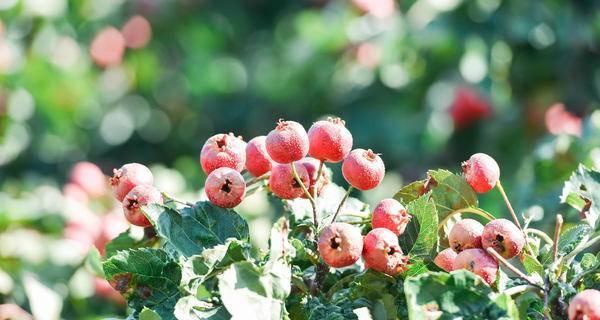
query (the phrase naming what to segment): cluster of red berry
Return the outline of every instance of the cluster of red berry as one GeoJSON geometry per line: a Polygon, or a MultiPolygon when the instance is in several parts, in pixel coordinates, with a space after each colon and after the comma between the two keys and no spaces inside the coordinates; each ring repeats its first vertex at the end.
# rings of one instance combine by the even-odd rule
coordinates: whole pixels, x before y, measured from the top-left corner
{"type": "Polygon", "coordinates": [[[152,226],[150,222],[142,212],[141,208],[149,204],[156,203],[163,204],[163,199],[160,191],[153,186],[154,179],[152,173],[146,166],[136,163],[124,164],[120,169],[114,169],[114,173],[110,181],[114,196],[122,205],[126,219],[132,224],[143,227],[147,227],[152,226]]]}

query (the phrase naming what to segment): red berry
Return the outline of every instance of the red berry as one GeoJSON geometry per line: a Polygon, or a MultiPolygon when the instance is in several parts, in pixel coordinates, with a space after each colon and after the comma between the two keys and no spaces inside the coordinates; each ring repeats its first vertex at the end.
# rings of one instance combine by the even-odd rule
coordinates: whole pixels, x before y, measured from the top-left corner
{"type": "Polygon", "coordinates": [[[397,236],[390,230],[383,228],[375,228],[368,233],[364,239],[363,250],[362,254],[366,267],[378,271],[383,272],[389,275],[394,276],[405,270],[408,259],[403,253],[399,245],[397,236]]]}
{"type": "Polygon", "coordinates": [[[569,305],[568,312],[569,320],[600,320],[600,291],[593,289],[587,289],[578,293],[571,301],[569,305]]]}
{"type": "Polygon", "coordinates": [[[271,158],[275,161],[279,163],[285,164],[300,160],[307,155],[309,147],[309,143],[307,134],[303,126],[297,122],[280,120],[276,128],[269,133],[266,139],[266,148],[271,158]]]}
{"type": "Polygon", "coordinates": [[[330,266],[336,268],[340,268],[352,265],[360,258],[363,248],[363,241],[362,236],[358,228],[349,224],[336,222],[329,225],[322,230],[318,242],[318,250],[322,259],[330,266]]]}
{"type": "Polygon", "coordinates": [[[244,179],[240,173],[230,168],[222,167],[211,172],[208,176],[205,182],[205,191],[210,202],[220,207],[227,208],[232,208],[240,204],[244,198],[246,191],[246,184],[244,179]]]}
{"type": "Polygon", "coordinates": [[[465,269],[474,273],[483,279],[486,283],[490,285],[495,282],[498,271],[498,264],[495,259],[482,249],[475,248],[473,249],[465,249],[456,256],[453,266],[453,270],[465,269]]]}
{"type": "Polygon", "coordinates": [[[127,220],[132,224],[143,227],[151,226],[151,223],[143,213],[140,207],[155,203],[162,204],[163,202],[162,195],[156,188],[151,185],[139,185],[134,188],[127,194],[122,203],[122,206],[127,220]]]}
{"type": "MultiPolygon", "coordinates": [[[[307,157],[297,162],[303,165],[307,171],[308,175],[309,175],[310,185],[308,189],[311,193],[316,184],[317,197],[326,185],[330,182],[330,178],[327,174],[327,170],[323,169],[319,180],[317,176],[318,174],[318,169],[320,165],[320,161],[313,158],[307,157]]],[[[307,196],[303,193],[301,197],[303,198],[307,198],[307,196]]]]}
{"type": "Polygon", "coordinates": [[[457,256],[457,253],[451,248],[447,248],[439,252],[437,256],[435,257],[434,262],[438,267],[448,272],[450,272],[454,270],[454,262],[457,256]]]}
{"type": "Polygon", "coordinates": [[[526,241],[524,236],[520,229],[515,224],[508,220],[504,219],[497,219],[488,223],[484,228],[482,236],[482,245],[484,249],[492,248],[500,254],[503,258],[509,259],[521,253],[526,241]]]}
{"type": "Polygon", "coordinates": [[[404,206],[394,199],[384,199],[378,203],[373,212],[372,219],[372,228],[385,228],[393,232],[398,236],[404,233],[406,227],[411,219],[411,215],[406,212],[404,206]]]}
{"type": "Polygon", "coordinates": [[[460,252],[465,249],[478,248],[482,248],[481,238],[484,228],[482,224],[475,220],[471,219],[463,219],[456,223],[452,228],[449,234],[448,238],[450,245],[456,252],[460,252]]]}
{"type": "Polygon", "coordinates": [[[495,187],[499,180],[500,174],[500,170],[495,160],[487,154],[481,153],[477,153],[473,155],[466,161],[462,163],[462,167],[465,179],[474,190],[478,193],[485,193],[495,187]]]}
{"type": "Polygon", "coordinates": [[[273,162],[266,149],[266,136],[259,136],[250,140],[247,145],[245,154],[246,158],[245,163],[247,171],[255,177],[258,177],[263,175],[271,170],[273,162]]]}
{"type": "Polygon", "coordinates": [[[89,162],[79,162],[71,169],[70,176],[70,181],[83,189],[90,197],[98,197],[104,195],[107,189],[107,178],[98,166],[89,162]]]}
{"type": "Polygon", "coordinates": [[[114,174],[110,181],[115,198],[120,202],[122,202],[126,195],[135,187],[141,185],[153,185],[153,176],[150,170],[146,166],[136,163],[124,164],[120,169],[113,169],[114,174]]]}
{"type": "Polygon", "coordinates": [[[453,120],[455,128],[460,129],[467,127],[481,119],[489,117],[491,114],[492,110],[491,106],[472,89],[461,87],[456,90],[454,100],[449,109],[450,116],[453,120]]]}
{"type": "Polygon", "coordinates": [[[316,159],[334,163],[342,161],[349,153],[352,149],[353,139],[351,133],[346,129],[344,121],[339,118],[328,118],[328,121],[318,121],[312,125],[308,132],[309,144],[310,142],[309,154],[316,159]]]}
{"type": "Polygon", "coordinates": [[[347,158],[344,161],[342,167],[342,173],[347,182],[354,187],[360,190],[369,190],[378,186],[383,179],[385,172],[385,167],[383,162],[380,157],[371,150],[365,150],[360,148],[351,151],[347,158]]]}
{"type": "MultiPolygon", "coordinates": [[[[272,169],[270,178],[269,179],[269,185],[272,192],[277,196],[283,199],[294,199],[299,197],[303,194],[303,190],[299,183],[295,179],[291,168],[291,164],[276,164],[272,169]]],[[[294,165],[300,179],[305,186],[309,186],[309,176],[304,166],[296,163],[294,165]]]]}
{"type": "Polygon", "coordinates": [[[200,160],[203,171],[207,174],[218,168],[227,167],[240,172],[244,169],[246,154],[246,143],[239,137],[234,136],[231,132],[228,134],[217,134],[209,138],[205,143],[200,154],[200,160]]]}

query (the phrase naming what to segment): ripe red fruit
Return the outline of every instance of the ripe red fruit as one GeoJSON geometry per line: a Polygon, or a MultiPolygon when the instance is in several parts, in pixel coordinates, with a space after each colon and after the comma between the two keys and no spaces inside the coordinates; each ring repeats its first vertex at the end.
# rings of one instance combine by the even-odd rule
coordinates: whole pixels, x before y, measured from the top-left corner
{"type": "Polygon", "coordinates": [[[120,169],[114,169],[113,177],[109,180],[115,197],[120,202],[122,202],[126,195],[135,187],[141,185],[153,185],[153,176],[150,170],[144,165],[137,163],[124,164],[120,169]]]}
{"type": "Polygon", "coordinates": [[[336,163],[341,161],[348,155],[352,148],[353,140],[352,135],[345,126],[345,122],[339,118],[329,118],[325,122],[324,120],[315,122],[308,131],[308,136],[310,145],[309,150],[309,155],[319,160],[336,163]]]}
{"type": "Polygon", "coordinates": [[[447,248],[439,252],[437,256],[435,257],[434,262],[438,267],[448,272],[453,271],[454,269],[454,262],[457,256],[457,253],[451,248],[447,248]]]}
{"type": "Polygon", "coordinates": [[[455,129],[461,129],[467,127],[481,119],[489,117],[492,110],[491,106],[472,89],[464,87],[461,87],[456,90],[454,99],[449,109],[449,113],[454,123],[455,129]]]}
{"type": "Polygon", "coordinates": [[[481,238],[484,228],[482,224],[475,220],[471,219],[463,219],[456,223],[452,228],[450,232],[448,237],[450,245],[456,252],[460,252],[465,249],[478,248],[482,248],[481,238]]]}
{"type": "Polygon", "coordinates": [[[234,136],[232,132],[228,134],[217,134],[209,138],[205,143],[200,154],[200,160],[203,171],[207,174],[218,168],[227,167],[240,172],[244,169],[246,154],[246,143],[239,137],[234,136]]]}
{"type": "Polygon", "coordinates": [[[466,180],[473,189],[478,193],[485,193],[495,187],[499,180],[500,174],[500,170],[498,165],[494,159],[488,155],[483,153],[477,153],[473,155],[466,161],[462,163],[462,169],[466,180]]]}
{"type": "MultiPolygon", "coordinates": [[[[317,197],[326,185],[330,182],[330,178],[327,174],[327,170],[323,169],[320,180],[317,176],[318,174],[318,169],[320,165],[320,161],[313,158],[307,157],[297,162],[304,166],[308,173],[310,182],[310,186],[308,186],[308,189],[311,193],[316,184],[317,197]]],[[[300,196],[303,198],[308,198],[304,193],[300,196]]]]}
{"type": "Polygon", "coordinates": [[[70,176],[70,181],[77,185],[91,197],[99,197],[105,194],[107,189],[107,178],[98,166],[89,162],[79,162],[71,169],[70,176]]]}
{"type": "Polygon", "coordinates": [[[127,220],[132,224],[143,227],[151,226],[150,222],[141,210],[141,207],[154,203],[163,204],[163,199],[161,193],[156,188],[151,185],[139,185],[134,188],[127,194],[122,203],[122,206],[127,220]]]}
{"type": "Polygon", "coordinates": [[[244,197],[246,192],[246,184],[244,179],[240,173],[228,167],[222,167],[211,172],[208,176],[205,182],[205,191],[210,202],[222,208],[232,208],[240,204],[244,197]]]}
{"type": "Polygon", "coordinates": [[[457,255],[454,262],[453,267],[454,270],[465,269],[470,271],[481,277],[486,283],[491,285],[496,280],[498,269],[498,265],[497,261],[482,249],[475,248],[473,249],[468,249],[464,250],[457,255]]]}
{"type": "Polygon", "coordinates": [[[399,202],[394,199],[383,199],[378,204],[373,211],[372,220],[372,228],[385,228],[393,232],[398,236],[404,233],[406,227],[411,219],[411,215],[407,213],[406,209],[399,202]]]}
{"type": "MultiPolygon", "coordinates": [[[[272,192],[277,196],[283,199],[294,199],[299,197],[303,194],[303,190],[300,185],[295,179],[291,168],[291,164],[276,164],[272,169],[270,178],[269,179],[269,185],[272,192]]],[[[302,183],[306,186],[308,186],[310,182],[308,173],[304,166],[296,163],[294,165],[302,183]]]]}
{"type": "Polygon", "coordinates": [[[399,245],[397,236],[390,230],[383,228],[375,228],[368,233],[364,239],[363,250],[362,254],[366,267],[378,271],[383,272],[389,275],[394,276],[405,270],[408,259],[403,253],[399,245]]]}
{"type": "Polygon", "coordinates": [[[358,148],[358,149],[352,150],[343,163],[342,168],[342,172],[344,177],[349,184],[360,190],[369,190],[377,187],[382,180],[385,174],[385,167],[381,158],[371,150],[366,150],[358,148]]]}
{"type": "Polygon", "coordinates": [[[271,170],[273,162],[266,149],[266,136],[257,136],[249,141],[246,147],[245,154],[245,166],[249,173],[255,177],[258,177],[263,175],[271,170]]]}
{"type": "Polygon", "coordinates": [[[297,122],[280,120],[276,128],[269,133],[266,139],[266,148],[268,153],[273,160],[279,163],[285,164],[302,159],[307,155],[309,148],[309,142],[307,134],[303,126],[297,122]]]}
{"type": "Polygon", "coordinates": [[[329,225],[322,230],[318,242],[318,250],[322,259],[330,266],[336,268],[340,268],[349,266],[353,264],[360,258],[363,248],[363,241],[362,236],[358,228],[349,224],[337,222],[329,225]]]}
{"type": "Polygon", "coordinates": [[[600,320],[600,291],[592,289],[587,289],[578,293],[571,301],[569,305],[568,312],[569,320],[600,320]]]}
{"type": "Polygon", "coordinates": [[[521,253],[522,250],[525,244],[526,239],[521,231],[515,224],[508,220],[504,219],[497,219],[488,223],[484,228],[482,236],[482,245],[484,249],[492,248],[500,254],[503,258],[509,259],[521,253]]]}

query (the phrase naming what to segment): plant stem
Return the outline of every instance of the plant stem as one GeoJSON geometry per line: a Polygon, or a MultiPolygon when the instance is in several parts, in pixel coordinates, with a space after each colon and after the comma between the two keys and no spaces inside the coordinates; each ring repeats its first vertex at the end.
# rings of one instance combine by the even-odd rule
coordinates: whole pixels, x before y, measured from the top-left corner
{"type": "Polygon", "coordinates": [[[558,247],[560,236],[561,231],[563,223],[563,219],[562,215],[558,214],[557,213],[555,228],[554,234],[553,255],[553,261],[556,261],[558,257],[558,247]]]}
{"type": "Polygon", "coordinates": [[[320,163],[317,173],[317,180],[316,180],[312,189],[312,194],[315,201],[315,203],[318,197],[317,192],[317,191],[319,180],[321,179],[324,166],[324,160],[321,160],[320,163]]]}
{"type": "Polygon", "coordinates": [[[541,286],[536,283],[529,277],[509,262],[496,251],[493,248],[489,247],[488,249],[487,247],[487,252],[508,268],[510,270],[521,278],[528,282],[529,284],[538,288],[544,291],[545,289],[541,286]]]}
{"type": "Polygon", "coordinates": [[[501,180],[498,180],[497,185],[497,187],[503,198],[505,203],[506,204],[513,219],[515,223],[518,227],[519,229],[523,230],[520,223],[518,218],[514,210],[500,181],[501,180]]]}
{"type": "Polygon", "coordinates": [[[472,213],[480,216],[490,221],[495,219],[496,218],[489,213],[477,208],[461,208],[463,209],[458,209],[454,211],[453,211],[449,214],[442,220],[438,226],[438,232],[443,228],[450,218],[454,216],[455,215],[463,213],[472,213]]]}
{"type": "Polygon", "coordinates": [[[248,187],[256,183],[260,182],[269,178],[270,177],[270,173],[266,173],[261,176],[257,177],[255,177],[246,182],[246,187],[248,187]]]}
{"type": "Polygon", "coordinates": [[[554,242],[547,234],[540,230],[532,228],[527,228],[523,230],[526,232],[524,233],[530,233],[538,236],[542,239],[547,243],[553,246],[554,242]]]}
{"type": "Polygon", "coordinates": [[[334,223],[338,215],[343,207],[353,188],[352,186],[349,186],[346,193],[345,194],[340,202],[340,203],[332,219],[331,223],[334,223]]]}
{"type": "Polygon", "coordinates": [[[522,293],[526,291],[533,290],[539,290],[539,287],[531,285],[520,285],[518,286],[512,287],[507,289],[502,293],[504,293],[510,296],[511,296],[522,293]]]}
{"type": "Polygon", "coordinates": [[[161,194],[165,200],[181,204],[186,206],[193,207],[194,207],[194,204],[186,201],[183,201],[176,199],[164,192],[161,192],[161,194]]]}
{"type": "Polygon", "coordinates": [[[294,161],[293,163],[292,161],[291,166],[292,172],[295,179],[302,189],[304,193],[307,197],[311,205],[313,214],[313,223],[315,227],[315,230],[319,229],[318,228],[318,222],[317,209],[316,204],[314,199],[311,195],[307,188],[302,181],[299,176],[296,169],[294,161]]]}

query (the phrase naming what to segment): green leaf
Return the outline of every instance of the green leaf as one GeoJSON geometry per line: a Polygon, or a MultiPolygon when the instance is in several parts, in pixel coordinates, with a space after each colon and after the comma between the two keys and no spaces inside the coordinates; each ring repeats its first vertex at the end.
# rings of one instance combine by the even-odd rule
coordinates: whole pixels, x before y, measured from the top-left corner
{"type": "Polygon", "coordinates": [[[534,257],[527,253],[523,253],[523,265],[525,269],[529,275],[536,273],[539,275],[544,275],[544,268],[542,264],[534,257]]]}
{"type": "Polygon", "coordinates": [[[450,273],[440,272],[429,272],[419,276],[406,279],[404,289],[407,301],[410,319],[427,319],[439,317],[439,319],[454,319],[458,318],[471,319],[507,319],[518,311],[507,301],[510,297],[505,297],[498,301],[494,301],[492,289],[484,284],[482,280],[471,272],[464,270],[458,270],[450,273]]]}
{"type": "Polygon", "coordinates": [[[418,180],[420,181],[415,181],[405,186],[398,191],[394,196],[394,198],[402,203],[406,204],[411,202],[422,196],[425,192],[425,188],[424,186],[427,180],[418,180]]]}
{"type": "Polygon", "coordinates": [[[443,169],[438,170],[430,170],[428,173],[428,179],[426,183],[432,192],[431,196],[433,199],[436,205],[440,221],[444,219],[447,215],[456,210],[471,207],[478,207],[478,200],[477,195],[475,192],[462,176],[443,169]]]}
{"type": "Polygon", "coordinates": [[[209,303],[197,299],[193,296],[187,296],[180,299],[175,306],[174,315],[179,320],[227,320],[231,319],[231,316],[223,306],[215,306],[209,303]]]}
{"type": "Polygon", "coordinates": [[[350,298],[354,300],[361,299],[365,299],[370,302],[366,305],[374,319],[386,319],[393,320],[397,319],[398,308],[395,297],[397,292],[396,286],[403,283],[394,278],[383,273],[370,270],[366,270],[365,272],[356,276],[350,287],[350,298]]]}
{"type": "MultiPolygon", "coordinates": [[[[579,246],[579,245],[588,240],[593,230],[587,223],[580,223],[572,227],[561,233],[560,239],[558,243],[558,257],[562,257],[569,253],[579,246]]],[[[545,265],[549,264],[552,260],[553,251],[548,251],[542,256],[541,261],[545,265]]]]}
{"type": "Polygon", "coordinates": [[[429,197],[429,193],[408,204],[406,208],[407,212],[412,215],[413,220],[418,221],[418,233],[413,245],[408,254],[412,259],[420,259],[425,261],[432,260],[437,243],[438,217],[435,202],[429,197]]]}
{"type": "Polygon", "coordinates": [[[208,202],[197,202],[194,207],[187,207],[180,210],[176,210],[162,205],[152,205],[145,207],[144,212],[152,221],[159,235],[168,242],[181,254],[186,257],[190,257],[201,253],[204,249],[225,243],[227,239],[232,238],[248,241],[249,237],[249,230],[246,221],[238,214],[234,211],[229,209],[225,209],[215,206],[208,202]]]}
{"type": "Polygon", "coordinates": [[[564,185],[561,197],[561,202],[568,204],[583,214],[591,227],[595,229],[597,226],[598,219],[600,218],[600,191],[600,172],[595,170],[590,169],[580,164],[577,170],[573,173],[568,181],[564,185]]]}
{"type": "Polygon", "coordinates": [[[89,251],[87,255],[85,261],[85,267],[95,275],[103,278],[105,277],[104,272],[102,268],[102,264],[100,252],[98,250],[95,246],[92,246],[89,251]]]}
{"type": "Polygon", "coordinates": [[[145,239],[139,240],[136,239],[131,236],[129,230],[128,230],[120,234],[108,243],[105,248],[106,257],[108,258],[112,256],[121,250],[125,250],[145,247],[151,245],[154,240],[145,239]]]}
{"type": "Polygon", "coordinates": [[[233,264],[224,272],[219,277],[219,289],[223,303],[227,310],[234,318],[238,317],[241,319],[247,318],[251,314],[256,319],[281,319],[286,314],[285,305],[285,300],[289,294],[291,289],[291,268],[286,264],[276,261],[271,262],[261,268],[250,262],[245,261],[233,264]]]}
{"type": "Polygon", "coordinates": [[[157,313],[152,310],[145,307],[144,307],[139,316],[139,320],[162,320],[162,318],[157,313]]]}
{"type": "Polygon", "coordinates": [[[236,239],[228,239],[225,244],[212,247],[203,251],[201,255],[195,255],[189,258],[183,265],[183,283],[187,284],[190,290],[195,292],[203,282],[225,270],[230,265],[236,262],[250,260],[250,244],[236,239]]]}
{"type": "Polygon", "coordinates": [[[129,306],[138,313],[145,307],[152,309],[164,319],[171,319],[173,315],[173,308],[180,297],[179,286],[181,278],[181,267],[166,254],[163,250],[142,248],[124,251],[120,251],[102,264],[107,279],[113,288],[117,290],[127,299],[129,306]]]}

